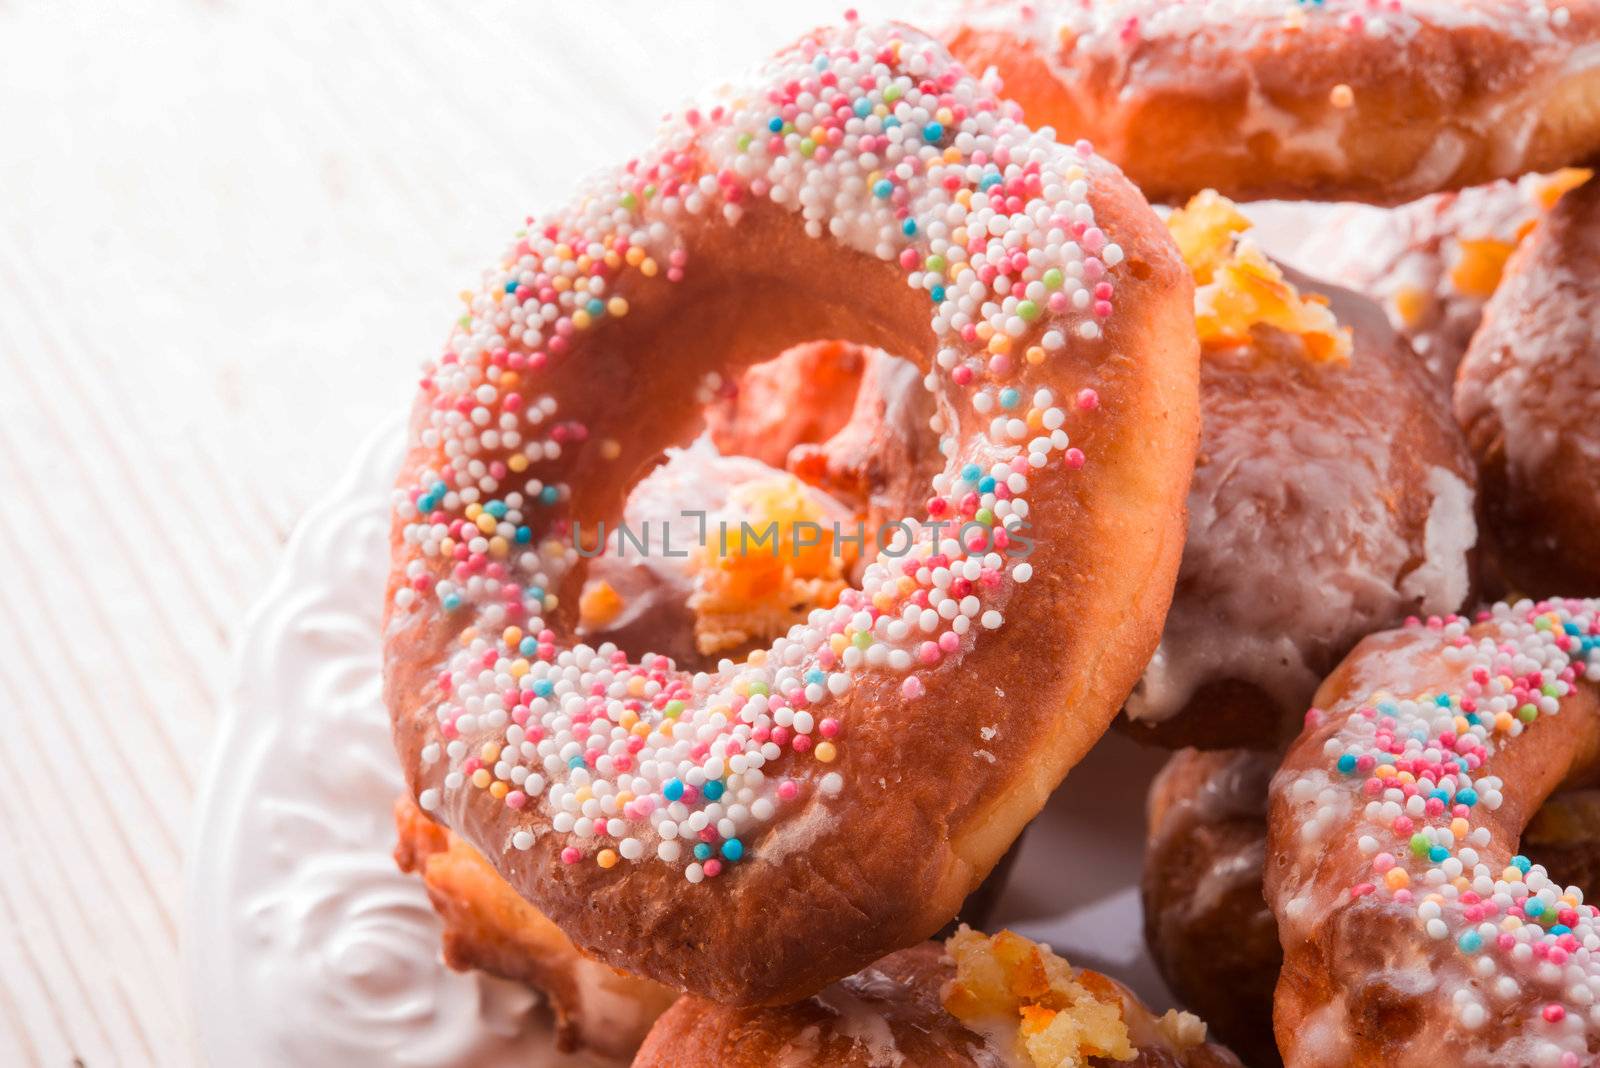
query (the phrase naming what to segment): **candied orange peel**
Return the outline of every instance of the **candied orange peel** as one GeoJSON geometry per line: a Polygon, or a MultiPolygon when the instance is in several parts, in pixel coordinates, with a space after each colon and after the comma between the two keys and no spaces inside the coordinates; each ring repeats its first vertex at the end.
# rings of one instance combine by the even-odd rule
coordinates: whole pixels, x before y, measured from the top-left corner
{"type": "Polygon", "coordinates": [[[1300,292],[1254,242],[1240,237],[1252,224],[1235,204],[1211,189],[1194,196],[1184,208],[1172,211],[1167,225],[1196,281],[1195,307],[1197,328],[1203,349],[1218,350],[1250,344],[1254,328],[1267,327],[1301,339],[1307,357],[1316,362],[1348,362],[1352,348],[1351,332],[1338,324],[1324,296],[1300,292]]]}
{"type": "Polygon", "coordinates": [[[1085,1068],[1093,1057],[1131,1061],[1137,1054],[1124,1019],[1122,997],[1113,985],[1091,972],[1076,972],[1066,960],[1045,947],[1005,929],[991,938],[963,925],[945,944],[957,973],[941,993],[944,1006],[952,1015],[975,1030],[1012,1043],[1018,1056],[1037,1068],[1085,1068]]]}
{"type": "Polygon", "coordinates": [[[836,547],[832,522],[810,488],[792,475],[784,474],[745,483],[733,489],[729,500],[742,520],[709,530],[705,545],[695,554],[695,590],[689,600],[696,617],[696,646],[708,655],[781,634],[816,608],[832,608],[847,585],[846,575],[856,555],[852,542],[836,547]]]}

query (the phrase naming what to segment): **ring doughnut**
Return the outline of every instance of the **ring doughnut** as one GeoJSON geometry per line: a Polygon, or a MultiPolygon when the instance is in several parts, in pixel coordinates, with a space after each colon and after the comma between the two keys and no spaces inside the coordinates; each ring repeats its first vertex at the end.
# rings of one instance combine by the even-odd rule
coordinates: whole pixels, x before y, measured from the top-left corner
{"type": "MultiPolygon", "coordinates": [[[[1273,996],[1283,958],[1276,924],[1263,893],[1269,782],[1279,763],[1276,755],[1258,751],[1184,750],[1176,752],[1151,784],[1148,802],[1149,830],[1141,889],[1147,945],[1165,981],[1182,1002],[1206,1020],[1213,1034],[1255,1068],[1268,1068],[1281,1063],[1273,1031],[1273,996]]],[[[1600,884],[1600,790],[1576,789],[1554,795],[1537,810],[1522,834],[1523,851],[1542,864],[1555,884],[1579,886],[1588,898],[1600,884]]]]}
{"type": "Polygon", "coordinates": [[[1455,611],[1469,596],[1476,533],[1473,465],[1442,389],[1425,372],[1370,299],[1274,265],[1241,232],[1250,222],[1226,200],[1208,194],[1168,220],[1197,278],[1197,327],[1202,334],[1200,455],[1188,499],[1188,536],[1177,586],[1158,652],[1125,708],[1134,733],[1168,746],[1281,748],[1292,736],[1320,680],[1363,635],[1413,615],[1455,611]]]}
{"type": "Polygon", "coordinates": [[[1516,589],[1540,596],[1560,591],[1600,595],[1600,183],[1590,182],[1566,193],[1511,258],[1504,281],[1485,309],[1484,321],[1458,371],[1455,411],[1476,457],[1484,487],[1486,525],[1498,565],[1516,589]]]}
{"type": "Polygon", "coordinates": [[[896,952],[794,1005],[737,1009],[687,995],[656,1022],[633,1068],[674,1068],[688,1064],[751,1068],[779,1064],[792,1068],[880,1068],[887,1065],[951,1068],[1007,1064],[1039,1068],[1224,1068],[1240,1064],[1229,1052],[1205,1040],[1205,1025],[1193,1015],[1171,1011],[1158,1019],[1123,986],[1097,972],[1074,969],[1048,948],[1006,931],[990,938],[964,927],[943,946],[929,942],[896,952]]]}
{"type": "Polygon", "coordinates": [[[395,497],[384,684],[402,766],[419,806],[485,855],[511,885],[595,958],[689,992],[737,1004],[793,1001],[939,929],[1110,722],[1155,645],[1179,558],[1182,502],[1199,427],[1190,281],[1163,226],[1131,183],[1089,151],[1032,131],[932,40],[906,28],[850,26],[810,35],[770,60],[754,81],[669,120],[650,150],[591,185],[566,212],[530,224],[476,294],[422,383],[395,497]],[[696,387],[710,371],[725,374],[820,334],[899,352],[920,365],[938,399],[945,469],[902,514],[970,524],[954,538],[914,520],[840,600],[747,659],[691,675],[664,658],[574,642],[572,624],[588,561],[563,539],[579,525],[617,517],[629,486],[665,447],[691,439],[701,419],[696,387]]]}
{"type": "Polygon", "coordinates": [[[1285,953],[1273,1011],[1278,1044],[1289,1068],[1341,1065],[1575,1066],[1593,1064],[1600,1051],[1600,961],[1591,948],[1600,937],[1600,916],[1577,887],[1563,888],[1517,852],[1518,837],[1535,810],[1563,781],[1581,781],[1600,765],[1600,601],[1499,602],[1472,620],[1452,616],[1368,637],[1330,677],[1271,786],[1265,890],[1285,953]]]}
{"type": "Polygon", "coordinates": [[[1600,4],[1517,0],[1159,0],[980,0],[966,9],[946,37],[953,53],[975,71],[993,64],[1030,123],[1091,140],[1154,200],[1178,203],[1207,187],[1238,199],[1358,200],[1395,205],[1432,193],[1579,163],[1600,148],[1600,4]]]}
{"type": "Polygon", "coordinates": [[[476,969],[538,989],[548,1001],[554,1016],[557,1048],[565,1052],[582,1051],[618,1061],[631,1058],[656,1019],[676,997],[676,992],[591,960],[579,952],[559,929],[511,889],[477,851],[426,817],[407,796],[394,806],[398,837],[394,858],[402,871],[419,874],[442,924],[442,956],[448,966],[458,970],[476,969]]]}

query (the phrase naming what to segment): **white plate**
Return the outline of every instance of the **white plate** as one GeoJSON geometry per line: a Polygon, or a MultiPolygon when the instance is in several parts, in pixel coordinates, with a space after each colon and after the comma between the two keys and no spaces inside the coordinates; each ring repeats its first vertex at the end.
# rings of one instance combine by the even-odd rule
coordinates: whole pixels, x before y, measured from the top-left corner
{"type": "MultiPolygon", "coordinates": [[[[548,1019],[526,988],[445,968],[438,949],[439,926],[418,879],[400,875],[390,857],[394,836],[389,808],[402,787],[381,698],[380,610],[387,569],[389,492],[402,455],[403,423],[398,417],[373,434],[333,493],[307,513],[290,539],[277,577],[245,622],[235,660],[235,684],[200,797],[200,821],[190,855],[185,943],[202,1048],[209,1062],[239,1067],[367,1064],[543,1068],[583,1063],[554,1054],[548,1019]]],[[[1110,735],[1075,772],[1028,834],[996,920],[1066,951],[1075,963],[1099,968],[1133,985],[1159,1012],[1171,1003],[1143,948],[1137,890],[1144,790],[1162,756],[1110,735]]]]}

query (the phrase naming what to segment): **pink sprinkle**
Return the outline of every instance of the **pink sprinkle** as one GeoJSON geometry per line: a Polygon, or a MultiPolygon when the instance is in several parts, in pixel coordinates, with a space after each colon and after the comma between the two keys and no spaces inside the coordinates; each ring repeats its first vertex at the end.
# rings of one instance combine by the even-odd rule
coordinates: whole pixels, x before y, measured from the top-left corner
{"type": "Polygon", "coordinates": [[[920,679],[915,676],[908,676],[901,685],[901,695],[907,699],[916,699],[924,694],[925,689],[920,679]]]}
{"type": "Polygon", "coordinates": [[[506,805],[514,809],[520,809],[524,807],[528,799],[526,794],[520,790],[513,790],[507,794],[505,801],[506,805]]]}
{"type": "Polygon", "coordinates": [[[935,643],[931,641],[926,641],[919,647],[918,656],[923,663],[930,664],[936,663],[939,658],[939,646],[935,643]]]}
{"type": "Polygon", "coordinates": [[[722,863],[718,860],[714,858],[706,861],[703,866],[704,873],[708,878],[713,878],[720,874],[722,870],[722,863]]]}
{"type": "Polygon", "coordinates": [[[581,858],[581,854],[577,848],[572,846],[568,846],[562,850],[561,857],[563,863],[571,865],[578,863],[581,858]]]}
{"type": "Polygon", "coordinates": [[[830,717],[822,720],[818,725],[818,729],[824,738],[833,738],[839,735],[840,729],[840,724],[837,719],[830,717]]]}
{"type": "Polygon", "coordinates": [[[1554,1023],[1560,1022],[1566,1015],[1565,1009],[1560,1004],[1552,1003],[1545,1006],[1542,1012],[1544,1019],[1549,1022],[1554,1023]]]}
{"type": "Polygon", "coordinates": [[[1097,391],[1091,388],[1086,388],[1079,391],[1076,397],[1076,402],[1079,410],[1091,411],[1099,408],[1099,399],[1097,391]]]}
{"type": "Polygon", "coordinates": [[[779,784],[777,791],[779,798],[784,801],[793,801],[798,795],[798,786],[796,782],[792,780],[785,780],[779,784]]]}
{"type": "Polygon", "coordinates": [[[1079,449],[1075,447],[1071,447],[1066,451],[1064,459],[1067,466],[1072,469],[1079,469],[1084,466],[1086,459],[1084,453],[1079,449]]]}

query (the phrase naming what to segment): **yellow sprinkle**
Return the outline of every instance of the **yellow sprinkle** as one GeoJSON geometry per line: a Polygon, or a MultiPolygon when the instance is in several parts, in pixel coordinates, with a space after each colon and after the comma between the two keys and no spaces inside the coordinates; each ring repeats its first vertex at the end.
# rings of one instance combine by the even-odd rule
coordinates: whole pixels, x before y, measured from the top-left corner
{"type": "Polygon", "coordinates": [[[566,291],[572,288],[572,283],[571,279],[563,275],[558,275],[552,281],[552,287],[559,292],[566,291]]]}
{"type": "Polygon", "coordinates": [[[509,793],[509,787],[507,783],[501,780],[496,780],[490,785],[489,790],[491,796],[497,799],[503,799],[509,793]]]}
{"type": "Polygon", "coordinates": [[[1508,866],[1502,873],[1501,879],[1508,882],[1522,882],[1522,872],[1514,866],[1508,866]]]}
{"type": "Polygon", "coordinates": [[[1465,839],[1470,831],[1470,827],[1466,819],[1458,817],[1452,820],[1451,829],[1454,836],[1457,840],[1465,839]]]}
{"type": "Polygon", "coordinates": [[[497,521],[493,516],[486,513],[478,516],[475,522],[475,524],[482,533],[489,534],[493,533],[497,526],[497,521]]]}
{"type": "Polygon", "coordinates": [[[580,806],[584,803],[593,798],[592,789],[588,786],[583,786],[578,789],[575,794],[575,800],[580,806]]]}
{"type": "Polygon", "coordinates": [[[604,869],[609,869],[613,867],[617,864],[619,858],[617,853],[610,849],[603,849],[596,855],[596,860],[600,867],[604,869]]]}
{"type": "Polygon", "coordinates": [[[506,646],[514,648],[519,644],[523,636],[522,628],[515,626],[509,626],[502,632],[502,640],[506,646]]]}
{"type": "Polygon", "coordinates": [[[1384,878],[1387,885],[1391,890],[1401,889],[1409,885],[1410,879],[1409,875],[1405,869],[1396,867],[1385,873],[1384,878]]]}
{"type": "Polygon", "coordinates": [[[615,317],[621,317],[626,315],[629,310],[629,305],[626,299],[619,296],[610,299],[607,304],[607,310],[609,314],[615,317]]]}
{"type": "Polygon", "coordinates": [[[1032,365],[1039,365],[1044,361],[1046,354],[1044,349],[1040,346],[1035,345],[1028,348],[1025,357],[1027,362],[1032,365]]]}
{"type": "Polygon", "coordinates": [[[629,266],[638,267],[645,257],[645,250],[640,246],[635,245],[630,247],[625,255],[625,260],[629,266]]]}
{"type": "Polygon", "coordinates": [[[824,763],[830,763],[834,761],[837,755],[837,750],[833,743],[824,741],[817,744],[814,750],[816,759],[824,763]]]}
{"type": "Polygon", "coordinates": [[[573,258],[573,250],[569,244],[562,243],[557,245],[554,251],[557,257],[565,260],[569,260],[573,258]]]}
{"type": "Polygon", "coordinates": [[[480,788],[485,788],[492,782],[492,777],[489,771],[483,768],[480,768],[474,772],[471,780],[474,786],[480,788]]]}
{"type": "Polygon", "coordinates": [[[529,464],[529,461],[526,455],[518,453],[509,457],[507,461],[507,465],[511,471],[519,473],[525,471],[529,464]]]}
{"type": "Polygon", "coordinates": [[[1330,93],[1330,102],[1335,108],[1346,109],[1352,106],[1354,102],[1354,93],[1349,85],[1342,83],[1334,86],[1330,93]]]}
{"type": "Polygon", "coordinates": [[[481,748],[480,752],[480,756],[483,761],[488,764],[492,764],[499,760],[501,753],[501,747],[497,744],[493,742],[485,742],[481,748]]]}
{"type": "Polygon", "coordinates": [[[464,304],[470,306],[473,302],[475,294],[471,291],[467,290],[461,290],[458,295],[464,304]]]}
{"type": "Polygon", "coordinates": [[[610,250],[605,253],[604,261],[607,266],[614,269],[620,266],[622,262],[621,257],[615,250],[610,250]]]}
{"type": "Polygon", "coordinates": [[[520,658],[511,664],[509,670],[511,675],[515,678],[520,678],[526,675],[530,669],[530,662],[524,658],[520,658]]]}
{"type": "Polygon", "coordinates": [[[658,273],[659,267],[656,261],[652,258],[647,257],[639,264],[639,268],[642,274],[647,277],[653,277],[658,273]]]}
{"type": "Polygon", "coordinates": [[[620,442],[609,438],[603,440],[600,444],[600,452],[603,458],[607,460],[615,460],[621,455],[622,449],[620,442]]]}
{"type": "Polygon", "coordinates": [[[580,309],[572,313],[571,320],[573,327],[580,330],[587,329],[591,324],[592,320],[590,315],[586,310],[580,309]]]}
{"type": "Polygon", "coordinates": [[[467,505],[464,511],[465,517],[469,520],[475,521],[483,512],[482,506],[476,503],[472,503],[467,505]]]}

